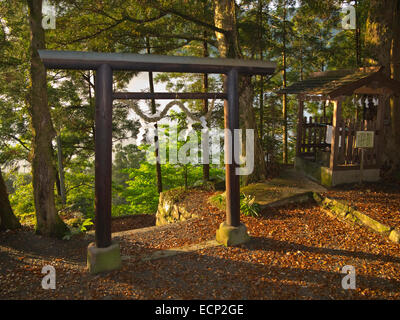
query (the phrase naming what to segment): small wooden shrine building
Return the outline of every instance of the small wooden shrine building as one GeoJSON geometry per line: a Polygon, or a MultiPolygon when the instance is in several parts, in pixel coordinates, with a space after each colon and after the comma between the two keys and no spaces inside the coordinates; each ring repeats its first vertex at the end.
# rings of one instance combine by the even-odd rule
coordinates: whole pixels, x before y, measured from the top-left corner
{"type": "Polygon", "coordinates": [[[312,74],[310,78],[279,90],[277,94],[296,94],[299,104],[298,113],[295,167],[305,172],[307,176],[316,180],[326,186],[332,186],[360,181],[362,150],[356,146],[356,136],[358,131],[366,131],[373,132],[372,147],[364,150],[362,169],[362,180],[367,181],[376,181],[380,179],[380,169],[383,165],[381,156],[384,145],[384,132],[386,125],[390,124],[390,113],[385,111],[385,106],[390,96],[400,95],[400,82],[388,78],[383,71],[383,67],[365,67],[357,69],[320,72],[312,74]],[[322,107],[320,111],[321,117],[305,117],[305,103],[319,101],[322,107]],[[345,108],[347,119],[343,114],[345,108]]]}

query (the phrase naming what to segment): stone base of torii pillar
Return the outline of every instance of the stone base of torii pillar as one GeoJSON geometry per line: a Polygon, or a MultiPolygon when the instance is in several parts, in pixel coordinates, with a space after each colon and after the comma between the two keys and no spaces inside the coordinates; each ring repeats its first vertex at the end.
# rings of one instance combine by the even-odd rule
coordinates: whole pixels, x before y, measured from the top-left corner
{"type": "Polygon", "coordinates": [[[118,242],[113,241],[109,247],[104,248],[100,248],[96,247],[95,243],[90,243],[88,247],[87,256],[87,266],[90,273],[94,274],[120,269],[122,265],[122,262],[120,254],[120,247],[118,242]]]}
{"type": "Polygon", "coordinates": [[[242,244],[247,242],[250,240],[250,236],[248,235],[246,226],[245,225],[241,223],[238,227],[230,226],[225,222],[221,223],[219,228],[216,232],[216,240],[220,243],[227,247],[230,246],[234,246],[242,244]]]}

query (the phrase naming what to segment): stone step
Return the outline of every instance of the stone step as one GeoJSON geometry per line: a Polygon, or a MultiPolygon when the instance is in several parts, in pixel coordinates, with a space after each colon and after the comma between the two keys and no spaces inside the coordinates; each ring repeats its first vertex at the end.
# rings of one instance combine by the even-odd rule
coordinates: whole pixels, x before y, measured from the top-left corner
{"type": "MultiPolygon", "coordinates": [[[[149,261],[154,260],[171,257],[181,254],[185,253],[189,253],[208,248],[220,246],[222,245],[215,240],[210,240],[200,243],[181,247],[162,250],[159,250],[141,258],[142,261],[149,261]]],[[[136,257],[130,256],[122,256],[122,260],[125,261],[137,258],[136,257]]]]}

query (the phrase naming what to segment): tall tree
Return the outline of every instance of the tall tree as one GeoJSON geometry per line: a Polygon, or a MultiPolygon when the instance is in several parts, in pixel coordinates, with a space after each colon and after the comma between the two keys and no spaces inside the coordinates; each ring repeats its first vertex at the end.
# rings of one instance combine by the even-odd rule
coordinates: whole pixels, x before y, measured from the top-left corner
{"type": "Polygon", "coordinates": [[[37,51],[45,48],[45,37],[44,30],[42,26],[42,0],[27,0],[29,11],[29,18],[31,34],[31,47],[30,51],[31,65],[30,74],[31,80],[31,84],[29,100],[33,134],[32,165],[34,195],[36,214],[36,231],[41,234],[50,236],[61,237],[68,231],[67,227],[57,214],[54,199],[55,173],[52,144],[55,134],[48,105],[46,71],[37,51]]]}
{"type": "Polygon", "coordinates": [[[1,173],[1,167],[0,169],[0,230],[5,230],[9,229],[11,230],[19,228],[21,226],[18,220],[14,214],[13,213],[8,197],[7,189],[1,173]]]}
{"type": "Polygon", "coordinates": [[[356,50],[356,59],[357,67],[361,67],[362,66],[361,47],[361,30],[359,21],[358,8],[359,1],[357,0],[355,0],[356,18],[355,40],[356,50]]]}
{"type": "MultiPolygon", "coordinates": [[[[258,0],[258,6],[257,19],[258,29],[257,27],[258,32],[258,36],[259,56],[260,60],[263,60],[264,52],[263,54],[264,49],[263,42],[263,14],[264,0],[258,0]]],[[[260,77],[260,82],[259,105],[259,131],[261,142],[262,143],[263,142],[264,132],[264,128],[263,123],[264,119],[264,77],[262,74],[260,77]]]]}
{"type": "MultiPolygon", "coordinates": [[[[400,0],[371,0],[369,14],[367,24],[366,43],[371,52],[373,57],[380,65],[384,66],[386,74],[393,79],[400,81],[400,0]]],[[[389,176],[396,170],[400,169],[400,159],[398,155],[398,151],[400,147],[400,99],[397,97],[391,99],[385,111],[386,117],[391,119],[390,127],[385,130],[385,148],[384,157],[385,161],[386,175],[389,176]]]]}
{"type": "MultiPolygon", "coordinates": [[[[203,167],[203,181],[205,182],[210,180],[210,166],[208,163],[204,163],[202,169],[203,167]]],[[[202,88],[203,86],[203,92],[208,92],[209,87],[208,74],[203,74],[203,83],[202,88]]],[[[204,99],[203,102],[203,108],[202,112],[204,115],[208,113],[209,110],[208,105],[208,99],[204,99]]],[[[206,41],[203,41],[203,54],[204,58],[209,56],[208,51],[208,45],[206,41]]],[[[209,153],[207,148],[203,149],[205,159],[209,159],[209,153]]],[[[206,32],[204,32],[204,36],[206,39],[206,32]]]]}
{"type": "MultiPolygon", "coordinates": [[[[287,29],[286,25],[287,13],[287,5],[286,0],[283,0],[282,7],[283,5],[283,43],[282,50],[283,68],[282,72],[283,80],[283,88],[286,88],[287,84],[287,29]]],[[[283,163],[286,164],[288,163],[288,111],[287,94],[283,94],[282,99],[282,104],[283,126],[283,163]]]]}
{"type": "MultiPolygon", "coordinates": [[[[154,140],[155,146],[155,157],[157,161],[156,162],[156,169],[157,185],[158,193],[161,193],[163,191],[162,182],[162,176],[160,159],[159,154],[159,145],[158,128],[158,124],[156,123],[154,124],[155,132],[154,140]]],[[[149,80],[150,92],[154,94],[154,85],[153,72],[149,72],[149,80]]],[[[156,107],[156,103],[155,99],[151,99],[151,111],[153,115],[157,113],[156,107]]],[[[147,52],[149,55],[151,52],[150,38],[146,36],[146,40],[147,52]]]]}
{"type": "MultiPolygon", "coordinates": [[[[217,40],[219,53],[221,57],[228,58],[243,58],[240,48],[238,32],[237,28],[236,5],[235,0],[214,0],[215,12],[214,17],[215,27],[219,29],[215,31],[217,40]]],[[[251,175],[243,177],[243,183],[248,184],[265,179],[267,175],[264,155],[259,136],[253,106],[253,88],[250,77],[241,77],[239,87],[239,104],[240,114],[243,124],[243,129],[252,129],[255,131],[254,140],[254,170],[251,175]]]]}

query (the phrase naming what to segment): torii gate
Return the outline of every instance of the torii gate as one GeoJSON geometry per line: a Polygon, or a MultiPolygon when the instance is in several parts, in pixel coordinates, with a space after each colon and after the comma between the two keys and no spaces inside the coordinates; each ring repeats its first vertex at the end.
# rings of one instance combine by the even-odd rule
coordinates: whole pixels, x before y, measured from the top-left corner
{"type": "MultiPolygon", "coordinates": [[[[91,273],[95,273],[117,269],[121,266],[121,262],[119,244],[112,241],[111,236],[112,174],[112,107],[114,99],[224,99],[224,114],[225,126],[232,134],[235,129],[239,129],[239,97],[238,92],[239,74],[250,75],[269,75],[274,73],[276,67],[275,63],[265,61],[175,56],[167,56],[146,54],[106,53],[39,50],[39,55],[47,69],[67,69],[96,70],[95,87],[95,126],[96,130],[95,143],[95,243],[91,243],[88,248],[88,267],[91,273]],[[225,93],[173,93],[113,92],[113,70],[153,72],[177,72],[182,73],[225,74],[225,93]]],[[[248,240],[246,228],[240,221],[240,191],[239,178],[235,170],[238,165],[235,161],[234,153],[237,149],[232,138],[230,143],[225,143],[225,153],[232,156],[231,164],[226,164],[226,220],[217,231],[217,240],[227,246],[240,244],[248,240]]]]}

